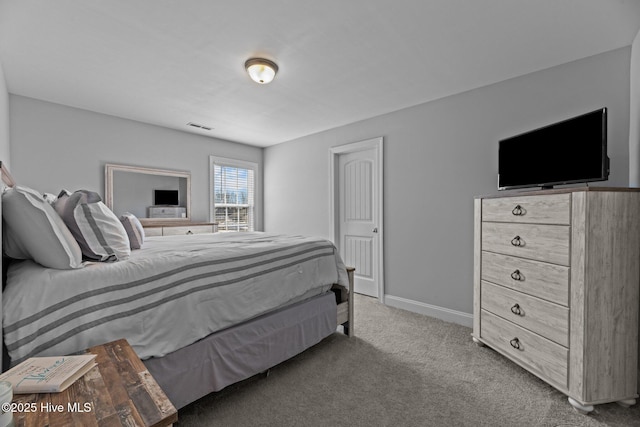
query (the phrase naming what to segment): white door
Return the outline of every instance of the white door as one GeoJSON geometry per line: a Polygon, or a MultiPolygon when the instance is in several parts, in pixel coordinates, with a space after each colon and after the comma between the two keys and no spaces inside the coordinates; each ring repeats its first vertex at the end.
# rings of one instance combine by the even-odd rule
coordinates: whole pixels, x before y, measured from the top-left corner
{"type": "Polygon", "coordinates": [[[380,184],[381,164],[378,157],[381,147],[375,147],[337,154],[337,192],[335,213],[338,217],[336,222],[339,230],[336,234],[339,242],[339,249],[344,261],[347,266],[355,267],[355,292],[375,297],[381,298],[383,294],[381,278],[381,217],[382,189],[380,184]]]}

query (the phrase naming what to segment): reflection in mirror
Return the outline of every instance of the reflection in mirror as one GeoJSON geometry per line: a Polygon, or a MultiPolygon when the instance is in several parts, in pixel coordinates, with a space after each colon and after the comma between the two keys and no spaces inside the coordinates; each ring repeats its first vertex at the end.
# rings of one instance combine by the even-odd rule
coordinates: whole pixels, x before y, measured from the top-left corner
{"type": "Polygon", "coordinates": [[[175,221],[190,221],[190,173],[177,171],[138,167],[122,165],[106,164],[105,169],[105,201],[107,205],[118,217],[126,212],[132,213],[144,223],[175,221]]]}

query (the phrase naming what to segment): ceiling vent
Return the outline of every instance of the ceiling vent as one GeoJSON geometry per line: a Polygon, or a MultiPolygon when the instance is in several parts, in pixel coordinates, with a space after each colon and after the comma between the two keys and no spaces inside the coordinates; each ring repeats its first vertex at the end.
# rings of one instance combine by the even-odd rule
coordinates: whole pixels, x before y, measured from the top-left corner
{"type": "Polygon", "coordinates": [[[191,122],[190,122],[186,124],[189,126],[196,128],[197,128],[208,131],[212,130],[214,128],[191,122]]]}

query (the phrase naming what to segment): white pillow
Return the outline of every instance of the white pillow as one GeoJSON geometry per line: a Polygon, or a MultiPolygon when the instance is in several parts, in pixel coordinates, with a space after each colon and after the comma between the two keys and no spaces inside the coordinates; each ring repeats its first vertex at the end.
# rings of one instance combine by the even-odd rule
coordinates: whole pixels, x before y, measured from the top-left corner
{"type": "Polygon", "coordinates": [[[130,256],[130,245],[126,231],[117,216],[102,202],[100,197],[97,193],[85,190],[79,190],[71,194],[64,189],[59,195],[54,207],[77,241],[85,258],[100,261],[114,261],[126,259],[130,256]]]}
{"type": "Polygon", "coordinates": [[[5,225],[3,240],[5,254],[10,257],[18,259],[31,259],[46,267],[60,269],[82,268],[82,254],[79,246],[63,221],[50,204],[46,202],[38,192],[26,187],[16,186],[5,191],[2,195],[2,215],[5,225]]]}
{"type": "Polygon", "coordinates": [[[120,216],[120,220],[124,227],[127,233],[130,243],[130,247],[132,250],[141,248],[144,241],[145,235],[143,227],[138,218],[134,215],[128,212],[120,216]]]}

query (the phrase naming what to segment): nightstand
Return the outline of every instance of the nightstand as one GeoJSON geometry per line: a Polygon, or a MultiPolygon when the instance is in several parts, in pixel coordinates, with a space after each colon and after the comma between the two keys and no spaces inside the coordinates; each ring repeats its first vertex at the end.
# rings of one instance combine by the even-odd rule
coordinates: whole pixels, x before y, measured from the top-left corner
{"type": "Polygon", "coordinates": [[[28,408],[29,412],[14,412],[13,417],[15,427],[68,426],[73,427],[96,426],[128,426],[161,427],[170,426],[177,421],[177,411],[168,398],[125,339],[115,341],[89,348],[86,352],[96,354],[97,365],[68,388],[60,393],[27,394],[15,395],[13,402],[24,408],[28,408]]]}

